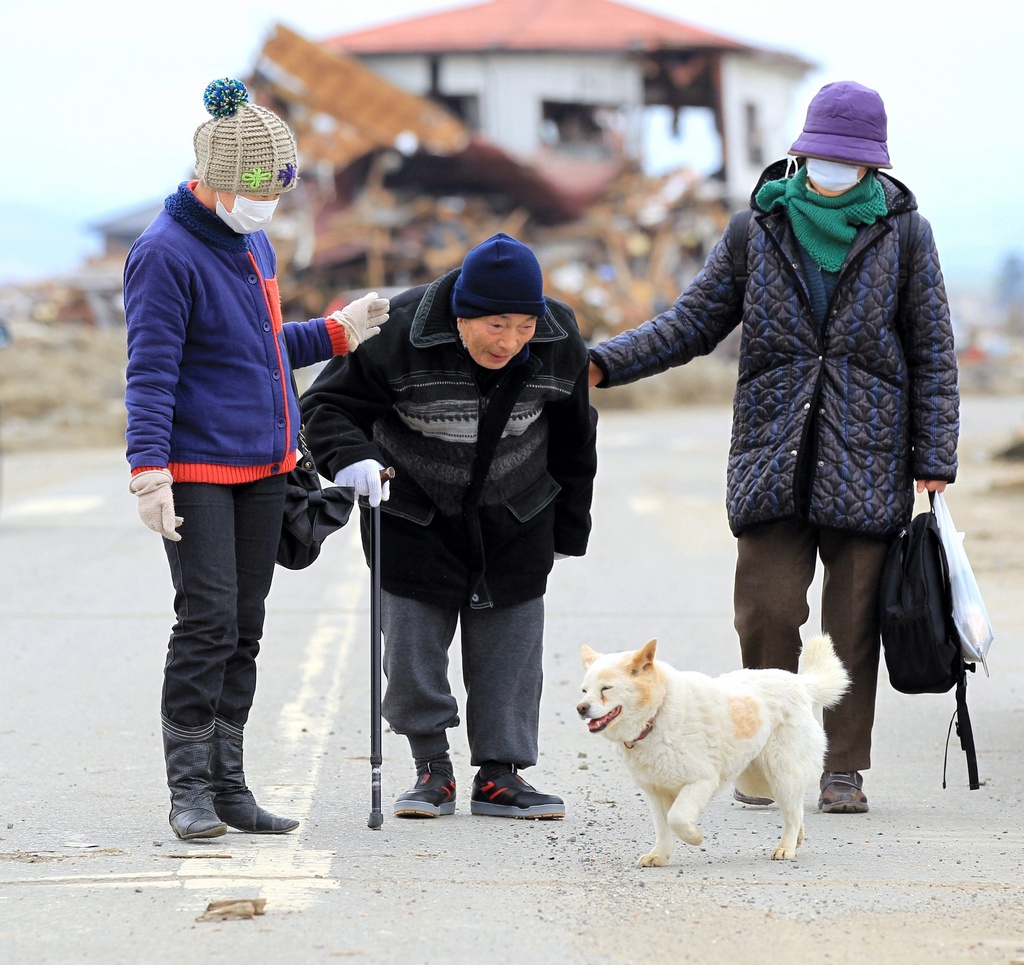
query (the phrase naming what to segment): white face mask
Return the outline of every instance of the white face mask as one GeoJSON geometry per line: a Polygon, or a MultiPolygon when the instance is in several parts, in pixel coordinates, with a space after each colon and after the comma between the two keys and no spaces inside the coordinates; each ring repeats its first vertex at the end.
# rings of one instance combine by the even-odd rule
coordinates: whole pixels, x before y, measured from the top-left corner
{"type": "Polygon", "coordinates": [[[271,221],[279,199],[263,201],[254,200],[236,194],[232,210],[228,211],[223,205],[217,193],[216,212],[223,222],[235,231],[242,234],[252,233],[262,229],[271,221]]]}
{"type": "Polygon", "coordinates": [[[845,191],[857,185],[861,179],[859,175],[860,166],[813,158],[807,158],[806,163],[808,177],[816,187],[830,191],[845,191]]]}

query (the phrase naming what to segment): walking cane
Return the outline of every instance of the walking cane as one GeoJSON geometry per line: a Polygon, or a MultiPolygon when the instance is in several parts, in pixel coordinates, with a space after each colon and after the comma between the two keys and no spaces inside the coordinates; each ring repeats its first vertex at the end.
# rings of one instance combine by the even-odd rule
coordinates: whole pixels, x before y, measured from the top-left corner
{"type": "MultiPolygon", "coordinates": [[[[367,822],[370,829],[379,829],[383,823],[381,804],[382,718],[381,706],[382,678],[381,588],[380,571],[380,504],[370,509],[370,654],[370,752],[371,774],[371,811],[367,822]]],[[[393,467],[382,469],[380,475],[382,486],[396,475],[393,467]]]]}

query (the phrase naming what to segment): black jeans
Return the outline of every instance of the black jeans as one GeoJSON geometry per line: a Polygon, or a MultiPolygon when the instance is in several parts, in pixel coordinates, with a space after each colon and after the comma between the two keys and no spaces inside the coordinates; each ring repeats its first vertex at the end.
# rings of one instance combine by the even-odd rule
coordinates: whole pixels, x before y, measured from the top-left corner
{"type": "Polygon", "coordinates": [[[282,521],[286,481],[283,475],[239,485],[173,484],[175,513],[183,518],[180,542],[163,540],[175,592],[175,623],[172,629],[165,666],[161,710],[164,717],[180,726],[197,727],[210,723],[216,715],[240,726],[246,723],[256,687],[256,662],[265,616],[265,600],[271,588],[282,521]]]}

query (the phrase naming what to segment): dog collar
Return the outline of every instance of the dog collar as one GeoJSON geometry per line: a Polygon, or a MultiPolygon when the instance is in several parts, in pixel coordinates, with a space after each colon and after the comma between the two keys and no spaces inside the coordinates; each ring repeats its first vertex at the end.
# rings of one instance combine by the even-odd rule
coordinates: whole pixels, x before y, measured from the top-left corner
{"type": "Polygon", "coordinates": [[[633,748],[636,744],[646,738],[652,731],[654,722],[654,718],[651,718],[647,723],[637,738],[631,741],[624,741],[624,746],[629,749],[633,748]]]}

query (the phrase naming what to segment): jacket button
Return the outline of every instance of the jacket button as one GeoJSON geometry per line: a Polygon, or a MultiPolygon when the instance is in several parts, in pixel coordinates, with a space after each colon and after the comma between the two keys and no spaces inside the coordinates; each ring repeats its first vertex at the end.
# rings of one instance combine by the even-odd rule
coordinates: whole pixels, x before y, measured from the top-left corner
{"type": "Polygon", "coordinates": [[[266,333],[267,332],[271,330],[271,326],[269,322],[270,321],[264,321],[263,324],[263,329],[266,333]]]}
{"type": "Polygon", "coordinates": [[[280,428],[284,428],[285,426],[285,421],[283,418],[279,418],[277,422],[277,427],[280,428]]]}
{"type": "Polygon", "coordinates": [[[806,410],[810,408],[810,403],[808,402],[804,404],[803,408],[806,410]]]}
{"type": "Polygon", "coordinates": [[[796,457],[797,455],[797,450],[792,450],[790,453],[791,456],[796,457]]]}
{"type": "Polygon", "coordinates": [[[471,602],[475,603],[479,601],[479,597],[478,594],[473,594],[471,597],[471,602]]]}
{"type": "Polygon", "coordinates": [[[281,375],[280,374],[279,370],[274,370],[272,374],[273,379],[276,380],[280,380],[281,375]]]}
{"type": "Polygon", "coordinates": [[[818,461],[817,465],[819,466],[817,467],[824,467],[824,461],[818,461]]]}
{"type": "Polygon", "coordinates": [[[251,284],[257,284],[257,275],[250,273],[247,277],[247,281],[251,284]]]}
{"type": "Polygon", "coordinates": [[[271,468],[271,470],[273,474],[277,474],[280,470],[280,465],[278,464],[273,464],[271,468]]]}

